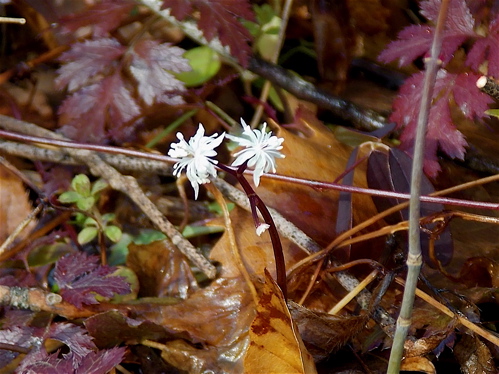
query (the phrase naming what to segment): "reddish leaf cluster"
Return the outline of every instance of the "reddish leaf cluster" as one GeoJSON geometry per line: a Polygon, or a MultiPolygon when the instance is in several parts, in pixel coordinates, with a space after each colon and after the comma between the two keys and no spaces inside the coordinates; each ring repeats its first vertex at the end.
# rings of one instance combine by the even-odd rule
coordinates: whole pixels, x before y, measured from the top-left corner
{"type": "MultiPolygon", "coordinates": [[[[425,151],[425,173],[435,177],[440,170],[437,155],[439,149],[452,158],[464,159],[467,143],[464,137],[456,128],[452,118],[451,105],[457,104],[463,116],[469,119],[483,119],[488,106],[493,101],[487,95],[479,91],[475,83],[480,75],[478,69],[488,62],[488,74],[499,77],[499,61],[495,47],[499,41],[498,34],[499,14],[491,13],[491,20],[488,24],[488,29],[485,35],[479,34],[475,29],[484,25],[476,23],[475,15],[480,13],[484,4],[470,8],[465,1],[451,0],[444,32],[440,57],[444,68],[451,61],[457,51],[466,40],[473,44],[465,60],[465,65],[457,72],[441,69],[435,85],[427,132],[427,147],[425,151]]],[[[394,110],[390,119],[403,129],[401,137],[403,149],[411,151],[413,147],[417,118],[421,96],[424,74],[418,73],[407,79],[393,105],[394,110]]],[[[398,36],[399,40],[390,43],[378,58],[384,62],[399,60],[399,66],[408,65],[419,57],[428,55],[434,33],[434,26],[424,25],[414,25],[406,28],[398,36]]],[[[435,25],[441,1],[429,0],[421,3],[421,13],[435,25]]]]}
{"type": "Polygon", "coordinates": [[[254,15],[252,11],[248,0],[163,0],[163,8],[170,8],[173,16],[180,20],[186,19],[196,9],[199,13],[199,19],[198,26],[203,32],[205,38],[210,41],[217,37],[219,38],[222,45],[229,47],[232,55],[244,66],[247,66],[248,60],[251,53],[251,49],[248,43],[251,39],[251,35],[247,29],[239,22],[239,18],[249,20],[254,20],[254,15]]]}
{"type": "Polygon", "coordinates": [[[83,26],[93,25],[93,39],[75,43],[59,59],[65,64],[59,69],[56,84],[59,89],[66,88],[73,94],[65,99],[59,110],[62,120],[64,133],[71,138],[91,142],[102,142],[109,138],[116,140],[125,140],[127,135],[136,124],[141,114],[141,103],[149,106],[156,102],[174,105],[181,104],[183,100],[179,93],[185,90],[183,83],[176,79],[173,74],[192,69],[187,61],[182,57],[184,50],[166,43],[142,39],[130,46],[124,45],[114,38],[109,36],[110,32],[116,29],[135,5],[128,0],[110,1],[105,0],[86,11],[62,20],[63,30],[74,31],[83,26]]]}
{"type": "MultiPolygon", "coordinates": [[[[15,345],[30,350],[15,371],[19,373],[58,374],[81,374],[85,373],[104,374],[108,372],[122,361],[125,350],[124,348],[114,348],[106,350],[98,350],[91,338],[83,328],[69,323],[54,323],[48,330],[24,326],[15,326],[5,330],[0,330],[0,343],[15,345]],[[47,339],[56,340],[66,345],[70,353],[62,354],[58,351],[48,355],[43,343],[47,339]]],[[[0,350],[0,364],[4,367],[19,354],[14,351],[0,350]]]]}
{"type": "Polygon", "coordinates": [[[54,278],[60,289],[60,293],[64,300],[74,305],[79,308],[84,304],[98,304],[94,294],[98,294],[105,297],[112,297],[114,293],[123,294],[130,292],[130,287],[123,277],[113,276],[109,276],[115,269],[108,266],[98,265],[99,260],[98,256],[88,256],[84,253],[78,252],[79,253],[69,254],[57,261],[54,272],[54,278]]]}

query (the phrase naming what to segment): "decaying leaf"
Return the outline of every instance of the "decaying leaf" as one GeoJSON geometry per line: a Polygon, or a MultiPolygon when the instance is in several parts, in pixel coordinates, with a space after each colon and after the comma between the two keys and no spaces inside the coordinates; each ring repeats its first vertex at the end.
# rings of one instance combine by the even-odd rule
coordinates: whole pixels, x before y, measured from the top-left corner
{"type": "MultiPolygon", "coordinates": [[[[275,277],[275,261],[270,238],[267,234],[258,237],[251,214],[237,207],[231,211],[230,215],[234,230],[237,233],[236,240],[240,255],[250,275],[255,275],[263,279],[265,267],[275,277]]],[[[229,241],[228,234],[224,233],[212,250],[210,257],[213,261],[221,262],[221,276],[227,278],[240,277],[241,275],[235,262],[229,250],[229,241]]],[[[285,238],[281,238],[284,253],[287,267],[304,257],[305,253],[294,244],[285,238]]]]}
{"type": "MultiPolygon", "coordinates": [[[[279,174],[320,181],[331,182],[335,181],[344,171],[351,152],[351,148],[339,142],[331,131],[311,113],[302,111],[295,125],[303,129],[304,136],[281,127],[276,132],[278,136],[284,138],[283,152],[287,157],[278,161],[279,174]]],[[[339,191],[327,190],[315,190],[309,187],[262,178],[262,182],[258,189],[258,193],[266,204],[278,210],[281,214],[292,222],[320,244],[326,246],[336,235],[334,228],[336,223],[339,195],[339,191]]],[[[352,199],[353,213],[353,224],[362,222],[373,216],[377,211],[370,197],[365,195],[354,194],[352,199]]],[[[365,163],[355,169],[354,185],[361,187],[367,186],[365,175],[365,163]]]]}
{"type": "Polygon", "coordinates": [[[281,292],[267,271],[265,283],[262,288],[256,316],[250,328],[249,334],[250,338],[250,344],[244,361],[245,373],[304,373],[309,374],[316,373],[315,365],[312,357],[305,347],[296,326],[293,321],[281,292]]]}
{"type": "Polygon", "coordinates": [[[316,361],[322,360],[326,358],[333,352],[345,345],[351,338],[355,336],[362,330],[369,319],[369,315],[365,314],[357,316],[344,317],[331,315],[326,313],[313,311],[302,306],[292,301],[288,301],[289,310],[298,329],[305,345],[316,361]]]}
{"type": "MultiPolygon", "coordinates": [[[[2,243],[31,212],[32,208],[29,202],[26,190],[21,181],[0,165],[0,243],[2,243]]],[[[21,235],[20,238],[25,237],[27,232],[36,225],[36,221],[32,221],[21,235]]]]}
{"type": "Polygon", "coordinates": [[[133,243],[129,245],[129,254],[127,258],[127,265],[137,274],[141,286],[139,294],[142,297],[162,297],[166,296],[186,299],[191,293],[197,289],[197,285],[191,269],[184,256],[180,253],[176,247],[169,247],[166,241],[155,241],[146,245],[137,245],[133,243]]]}
{"type": "Polygon", "coordinates": [[[488,374],[497,373],[491,353],[489,349],[478,337],[466,334],[463,334],[462,338],[456,345],[454,350],[455,356],[461,366],[462,373],[467,374],[488,374]]]}
{"type": "Polygon", "coordinates": [[[436,370],[435,367],[431,361],[424,357],[411,357],[403,359],[400,369],[404,371],[416,372],[420,372],[428,374],[436,374],[436,370]]]}
{"type": "Polygon", "coordinates": [[[147,320],[156,324],[163,326],[173,332],[188,334],[192,342],[221,347],[229,346],[246,334],[254,315],[252,299],[244,281],[240,278],[225,279],[221,278],[215,281],[209,286],[194,293],[186,300],[175,305],[167,306],[150,304],[136,309],[137,319],[142,320],[147,320]]]}

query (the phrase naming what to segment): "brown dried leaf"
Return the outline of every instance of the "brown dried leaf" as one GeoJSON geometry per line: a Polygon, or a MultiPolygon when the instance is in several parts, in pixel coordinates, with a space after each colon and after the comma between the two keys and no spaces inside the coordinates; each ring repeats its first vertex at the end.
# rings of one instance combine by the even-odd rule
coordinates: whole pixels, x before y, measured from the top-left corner
{"type": "MultiPolygon", "coordinates": [[[[20,180],[7,170],[4,166],[0,165],[0,243],[3,243],[4,241],[26,217],[30,213],[32,208],[29,202],[25,188],[20,180]]],[[[36,225],[36,221],[34,219],[20,236],[21,238],[25,237],[28,232],[36,225]]]]}
{"type": "MultiPolygon", "coordinates": [[[[287,158],[277,160],[278,174],[320,181],[332,182],[343,173],[352,149],[338,141],[330,130],[312,114],[303,111],[300,118],[295,121],[296,127],[304,128],[303,133],[307,136],[297,135],[282,127],[276,131],[278,136],[284,138],[283,151],[287,158]]],[[[320,244],[326,246],[336,235],[335,231],[330,229],[336,225],[339,192],[331,190],[316,190],[309,187],[262,178],[258,193],[266,204],[278,210],[281,214],[292,222],[320,244]]],[[[370,197],[365,195],[353,194],[353,224],[359,223],[373,216],[377,211],[370,197]]],[[[354,186],[367,187],[364,163],[356,168],[354,186]]]]}
{"type": "Polygon", "coordinates": [[[196,348],[182,340],[174,340],[165,344],[166,349],[162,351],[161,357],[170,364],[183,371],[190,374],[219,373],[242,373],[243,371],[241,358],[246,351],[248,337],[246,336],[229,347],[206,347],[203,349],[196,348]]]}
{"type": "Polygon", "coordinates": [[[259,303],[257,307],[257,315],[251,325],[249,334],[251,341],[244,361],[245,373],[305,373],[309,374],[316,373],[315,365],[312,357],[305,347],[296,326],[293,321],[284,299],[282,293],[268,272],[266,272],[266,281],[261,291],[259,303]]]}
{"type": "Polygon", "coordinates": [[[175,246],[170,247],[167,241],[155,241],[147,245],[141,245],[129,244],[129,254],[127,258],[127,266],[131,268],[138,276],[140,285],[140,297],[162,297],[166,296],[186,299],[191,293],[197,289],[197,284],[189,265],[184,257],[175,246]]]}
{"type": "MultiPolygon", "coordinates": [[[[257,236],[253,220],[251,214],[237,207],[231,211],[230,216],[236,236],[236,240],[240,255],[244,263],[249,274],[264,277],[264,268],[268,269],[271,274],[275,277],[275,261],[271,241],[269,236],[266,232],[261,236],[257,236]]],[[[227,278],[240,277],[241,275],[233,257],[229,250],[230,243],[227,233],[224,233],[212,250],[210,256],[211,260],[222,263],[221,276],[227,278]]],[[[304,256],[304,252],[286,238],[281,238],[284,253],[287,267],[296,262],[304,256]]]]}
{"type": "Polygon", "coordinates": [[[333,352],[345,345],[351,338],[355,336],[362,330],[369,319],[368,315],[351,316],[347,317],[335,316],[320,312],[313,311],[302,306],[292,301],[288,301],[288,306],[293,319],[299,330],[301,336],[305,345],[316,361],[322,360],[326,358],[333,352]]]}
{"type": "Polygon", "coordinates": [[[431,361],[424,357],[410,357],[405,359],[401,362],[401,366],[400,370],[407,371],[421,372],[428,374],[436,374],[436,370],[434,366],[431,361]]]}
{"type": "Polygon", "coordinates": [[[87,330],[94,340],[94,343],[100,348],[110,348],[124,343],[129,344],[136,344],[144,339],[157,340],[164,339],[170,337],[166,330],[162,327],[147,321],[139,323],[135,320],[128,318],[120,312],[115,310],[111,310],[106,312],[94,315],[86,319],[84,323],[87,330]]]}
{"type": "Polygon", "coordinates": [[[192,294],[187,300],[172,306],[154,305],[144,306],[144,310],[136,308],[137,318],[152,322],[165,327],[171,331],[179,333],[184,332],[189,334],[191,340],[196,343],[202,342],[205,344],[218,347],[229,346],[233,344],[246,334],[254,316],[252,298],[244,282],[240,277],[231,279],[218,279],[209,286],[192,294]]]}
{"type": "Polygon", "coordinates": [[[461,371],[465,374],[490,374],[497,373],[491,353],[487,347],[478,337],[466,334],[463,334],[462,338],[456,345],[454,351],[455,356],[461,367],[461,371]]]}

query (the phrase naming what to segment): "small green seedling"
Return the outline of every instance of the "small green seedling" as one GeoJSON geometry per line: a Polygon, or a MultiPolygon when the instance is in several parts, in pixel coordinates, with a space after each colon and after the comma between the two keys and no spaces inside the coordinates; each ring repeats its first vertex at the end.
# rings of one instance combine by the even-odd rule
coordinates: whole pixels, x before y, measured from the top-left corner
{"type": "Polygon", "coordinates": [[[101,193],[108,185],[102,178],[92,184],[87,176],[83,174],[79,174],[73,178],[71,184],[72,190],[62,193],[59,197],[60,202],[66,204],[75,204],[80,211],[89,212],[89,217],[81,213],[76,213],[76,223],[83,227],[78,236],[78,243],[83,244],[88,243],[97,237],[98,233],[101,232],[110,240],[115,243],[119,241],[122,235],[122,231],[118,226],[109,224],[115,219],[115,215],[111,213],[101,215],[98,209],[95,205],[101,193]]]}

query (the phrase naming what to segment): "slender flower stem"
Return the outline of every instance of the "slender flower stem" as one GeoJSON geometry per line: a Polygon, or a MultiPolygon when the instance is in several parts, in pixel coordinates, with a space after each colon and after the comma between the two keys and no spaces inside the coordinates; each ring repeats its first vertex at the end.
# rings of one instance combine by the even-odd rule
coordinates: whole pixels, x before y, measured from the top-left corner
{"type": "Polygon", "coordinates": [[[444,28],[449,4],[449,0],[442,0],[431,48],[431,55],[426,64],[426,70],[421,102],[418,118],[411,178],[411,192],[409,216],[409,250],[407,260],[408,271],[400,313],[398,319],[388,366],[387,373],[392,374],[399,373],[404,350],[404,345],[411,322],[411,318],[419,274],[422,263],[420,236],[420,200],[425,140],[430,108],[435,80],[439,67],[438,58],[442,45],[444,28]]]}
{"type": "Polygon", "coordinates": [[[271,215],[268,209],[262,200],[256,193],[243,174],[246,168],[246,162],[236,170],[220,163],[219,162],[218,167],[228,173],[236,177],[249,199],[255,226],[258,227],[259,223],[259,219],[256,211],[256,207],[259,210],[265,222],[269,226],[268,230],[270,235],[273,249],[276,266],[276,281],[282,292],[286,300],[287,297],[286,267],[281,243],[278,232],[271,215]]]}

